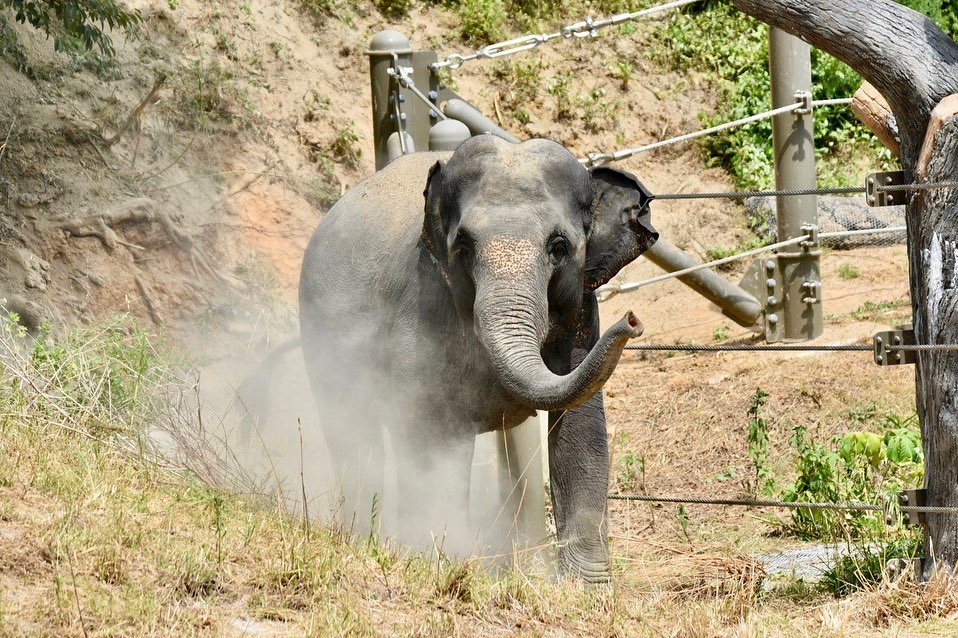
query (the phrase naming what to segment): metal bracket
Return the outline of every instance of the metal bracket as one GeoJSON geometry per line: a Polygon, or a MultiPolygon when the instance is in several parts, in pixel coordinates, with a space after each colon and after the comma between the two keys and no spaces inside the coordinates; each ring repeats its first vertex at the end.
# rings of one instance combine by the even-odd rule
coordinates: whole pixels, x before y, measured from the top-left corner
{"type": "Polygon", "coordinates": [[[739,286],[759,300],[764,309],[765,323],[765,340],[769,343],[781,342],[784,338],[783,301],[783,288],[781,270],[778,260],[774,255],[751,262],[739,286]]]}
{"type": "Polygon", "coordinates": [[[886,192],[879,189],[885,186],[897,186],[905,184],[905,174],[902,170],[893,172],[878,172],[870,174],[866,179],[866,201],[870,207],[880,207],[896,205],[904,205],[906,201],[906,192],[886,192]]]}
{"type": "Polygon", "coordinates": [[[800,90],[795,92],[794,97],[796,101],[802,105],[794,111],[797,114],[805,115],[812,113],[812,95],[810,92],[800,90]]]}
{"type": "Polygon", "coordinates": [[[913,364],[917,362],[917,353],[913,351],[906,351],[889,349],[890,346],[903,345],[916,345],[914,331],[910,328],[906,329],[880,332],[874,335],[874,356],[876,364],[880,366],[891,366],[913,364]]]}
{"type": "MultiPolygon", "coordinates": [[[[910,506],[923,506],[927,505],[927,494],[925,489],[917,489],[913,490],[904,490],[898,494],[898,503],[899,507],[910,506]]],[[[902,516],[903,522],[908,526],[913,527],[918,526],[925,527],[927,520],[925,512],[913,512],[903,511],[902,516]]]]}

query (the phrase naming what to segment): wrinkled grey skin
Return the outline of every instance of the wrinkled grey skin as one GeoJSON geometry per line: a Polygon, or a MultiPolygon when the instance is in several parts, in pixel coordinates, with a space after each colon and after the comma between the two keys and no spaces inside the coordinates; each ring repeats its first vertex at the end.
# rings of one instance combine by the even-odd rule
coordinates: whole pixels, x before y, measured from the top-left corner
{"type": "Polygon", "coordinates": [[[658,236],[650,224],[647,194],[633,176],[605,167],[588,172],[560,145],[540,139],[513,145],[491,135],[469,139],[454,153],[420,153],[400,158],[348,192],[327,215],[310,241],[304,261],[300,289],[301,335],[307,367],[320,410],[330,454],[343,481],[345,517],[369,518],[371,494],[382,492],[383,427],[387,428],[396,459],[401,538],[428,541],[430,532],[469,537],[468,486],[475,435],[516,425],[539,410],[550,410],[549,442],[551,487],[558,530],[560,569],[594,583],[609,580],[605,517],[609,459],[601,387],[613,371],[627,339],[640,335],[642,327],[631,312],[601,335],[594,290],[654,243],[658,236]]]}

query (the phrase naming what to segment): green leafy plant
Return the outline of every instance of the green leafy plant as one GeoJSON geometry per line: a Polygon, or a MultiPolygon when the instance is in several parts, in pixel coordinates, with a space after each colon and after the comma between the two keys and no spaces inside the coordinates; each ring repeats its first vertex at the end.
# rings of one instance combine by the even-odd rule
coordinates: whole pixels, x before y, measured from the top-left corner
{"type": "Polygon", "coordinates": [[[507,21],[506,9],[502,0],[464,0],[459,3],[460,32],[463,39],[468,42],[483,45],[502,40],[506,37],[505,25],[507,21]]]}
{"type": "Polygon", "coordinates": [[[22,70],[28,70],[29,65],[16,33],[9,26],[6,10],[11,12],[14,20],[23,24],[29,24],[53,39],[54,50],[75,56],[93,54],[94,62],[109,62],[115,58],[116,50],[107,31],[114,30],[123,30],[129,38],[136,35],[142,19],[138,11],[127,10],[114,0],[0,0],[0,54],[13,62],[22,70]]]}
{"type": "Polygon", "coordinates": [[[852,264],[846,262],[839,265],[837,272],[841,279],[849,280],[858,278],[860,275],[860,270],[852,264]]]}
{"type": "Polygon", "coordinates": [[[767,495],[772,495],[774,488],[774,475],[768,464],[769,427],[766,421],[761,415],[762,408],[767,404],[768,394],[760,388],[756,388],[751,400],[748,410],[747,448],[754,470],[751,492],[755,494],[761,492],[767,495]]]}
{"type": "Polygon", "coordinates": [[[644,488],[645,466],[645,460],[643,455],[634,452],[630,450],[625,453],[620,462],[620,469],[617,478],[617,486],[620,492],[627,492],[644,488]]]}
{"type": "MultiPolygon", "coordinates": [[[[792,443],[798,453],[796,466],[797,476],[794,482],[783,490],[781,499],[793,502],[817,502],[887,504],[902,489],[920,484],[923,476],[923,454],[916,416],[904,418],[892,413],[885,416],[883,432],[853,431],[833,438],[829,445],[809,439],[805,427],[795,427],[792,443]]],[[[885,533],[885,521],[882,512],[793,509],[787,529],[801,538],[843,539],[868,538],[885,533]]]]}
{"type": "Polygon", "coordinates": [[[362,150],[359,144],[359,137],[354,128],[351,122],[339,131],[331,143],[329,149],[334,159],[352,168],[358,167],[360,159],[362,155],[362,150]]]}
{"type": "MultiPolygon", "coordinates": [[[[737,11],[727,2],[710,0],[695,5],[675,14],[657,36],[665,51],[662,59],[678,70],[710,70],[717,78],[715,84],[719,106],[716,114],[700,116],[704,126],[711,126],[770,109],[767,30],[765,25],[737,11]]],[[[878,144],[848,109],[822,108],[815,113],[816,156],[819,161],[819,183],[828,186],[850,185],[860,180],[860,175],[850,174],[848,156],[870,157],[873,165],[880,166],[890,162],[890,154],[878,144]]],[[[765,120],[702,139],[701,145],[710,164],[726,168],[734,178],[737,186],[744,189],[764,188],[773,184],[771,136],[771,121],[765,120]]],[[[852,69],[829,55],[813,49],[812,56],[813,95],[817,98],[850,97],[863,82],[852,69]]],[[[910,0],[903,3],[927,14],[953,34],[958,19],[958,4],[953,0],[910,0]]]]}

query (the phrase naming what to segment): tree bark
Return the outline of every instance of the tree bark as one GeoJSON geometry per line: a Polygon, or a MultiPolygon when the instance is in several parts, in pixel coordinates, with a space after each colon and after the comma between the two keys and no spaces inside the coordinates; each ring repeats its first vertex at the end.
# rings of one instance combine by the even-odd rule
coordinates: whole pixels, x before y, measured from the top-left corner
{"type": "MultiPolygon", "coordinates": [[[[926,344],[958,344],[958,279],[956,269],[958,250],[958,189],[936,189],[916,192],[909,203],[907,219],[912,300],[916,342],[926,344]]],[[[919,352],[916,373],[916,403],[922,427],[926,465],[925,484],[928,505],[958,506],[958,351],[919,352]]],[[[958,181],[958,95],[945,99],[933,113],[917,170],[921,181],[958,181]]],[[[958,516],[945,514],[927,514],[926,519],[926,559],[922,565],[922,578],[929,579],[940,565],[953,568],[958,564],[958,516]]]]}
{"type": "MultiPolygon", "coordinates": [[[[731,0],[739,10],[801,38],[850,65],[886,98],[898,123],[901,146],[901,160],[907,181],[958,181],[958,95],[958,46],[927,17],[889,0],[731,0]]],[[[917,191],[909,198],[906,209],[911,293],[916,341],[921,344],[958,344],[958,188],[917,191]]],[[[958,351],[918,352],[916,371],[916,400],[925,453],[927,504],[958,507],[958,351]]],[[[926,558],[922,566],[922,577],[928,579],[939,567],[954,569],[958,564],[958,516],[951,514],[927,515],[926,558]]]]}

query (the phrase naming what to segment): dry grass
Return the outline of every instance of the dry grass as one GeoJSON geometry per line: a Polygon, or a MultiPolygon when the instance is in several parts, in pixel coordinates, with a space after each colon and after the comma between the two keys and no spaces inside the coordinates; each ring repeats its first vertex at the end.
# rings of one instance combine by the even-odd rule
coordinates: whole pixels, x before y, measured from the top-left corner
{"type": "Polygon", "coordinates": [[[336,636],[411,635],[420,636],[557,635],[608,636],[865,636],[955,628],[956,593],[943,578],[921,586],[900,579],[838,601],[801,587],[762,592],[763,571],[753,558],[755,528],[725,526],[691,529],[691,542],[663,524],[654,539],[614,539],[615,588],[590,590],[514,565],[494,570],[478,559],[456,562],[438,555],[422,556],[375,537],[353,539],[335,526],[319,523],[305,525],[282,495],[253,494],[224,441],[196,410],[195,378],[125,319],[29,348],[8,330],[0,332],[0,573],[0,636],[336,636]]]}

